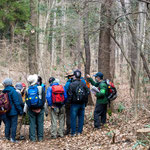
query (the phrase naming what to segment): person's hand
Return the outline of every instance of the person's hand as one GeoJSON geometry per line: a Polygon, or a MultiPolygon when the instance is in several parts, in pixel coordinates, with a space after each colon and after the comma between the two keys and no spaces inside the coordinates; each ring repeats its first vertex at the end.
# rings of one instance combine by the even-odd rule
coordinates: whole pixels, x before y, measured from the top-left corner
{"type": "Polygon", "coordinates": [[[51,108],[56,108],[53,106],[51,106],[51,108]]]}
{"type": "Polygon", "coordinates": [[[88,79],[89,78],[92,77],[88,74],[86,75],[88,79]]]}

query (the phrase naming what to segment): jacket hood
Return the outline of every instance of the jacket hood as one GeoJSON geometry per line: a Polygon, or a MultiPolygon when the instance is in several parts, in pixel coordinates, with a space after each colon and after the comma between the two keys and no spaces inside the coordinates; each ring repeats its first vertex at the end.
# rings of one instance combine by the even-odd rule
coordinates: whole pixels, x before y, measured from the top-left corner
{"type": "Polygon", "coordinates": [[[16,89],[12,86],[8,86],[4,88],[6,89],[3,90],[3,93],[11,92],[9,91],[16,89]]]}

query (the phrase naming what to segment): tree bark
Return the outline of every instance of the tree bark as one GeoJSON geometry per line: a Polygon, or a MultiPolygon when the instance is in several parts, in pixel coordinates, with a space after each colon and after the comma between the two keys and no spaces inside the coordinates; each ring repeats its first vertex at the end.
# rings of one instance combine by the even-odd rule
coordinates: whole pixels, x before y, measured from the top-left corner
{"type": "Polygon", "coordinates": [[[111,40],[110,31],[111,17],[111,13],[110,9],[112,4],[112,0],[106,0],[105,3],[104,5],[104,3],[102,4],[101,13],[101,20],[106,21],[102,24],[104,25],[100,25],[99,42],[99,46],[98,59],[98,71],[102,72],[104,74],[104,78],[106,78],[111,79],[110,68],[110,56],[111,48],[110,50],[111,40]]]}
{"type": "Polygon", "coordinates": [[[32,26],[32,28],[30,32],[29,42],[28,53],[29,69],[29,73],[32,74],[38,73],[38,69],[37,56],[37,33],[36,29],[37,25],[37,20],[38,16],[37,11],[37,1],[33,0],[30,0],[30,22],[32,26]]]}
{"type": "MultiPolygon", "coordinates": [[[[89,74],[90,74],[91,60],[90,46],[89,37],[89,20],[88,22],[89,17],[88,6],[88,1],[85,1],[84,13],[83,22],[83,34],[84,40],[85,56],[86,59],[85,64],[85,78],[86,80],[86,75],[89,74]]],[[[90,93],[88,103],[89,105],[93,105],[93,102],[91,94],[90,93]]]]}

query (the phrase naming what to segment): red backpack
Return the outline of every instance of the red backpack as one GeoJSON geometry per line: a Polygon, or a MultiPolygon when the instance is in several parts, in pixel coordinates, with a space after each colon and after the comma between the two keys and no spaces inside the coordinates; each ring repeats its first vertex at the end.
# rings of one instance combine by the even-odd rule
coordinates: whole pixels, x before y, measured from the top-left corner
{"type": "Polygon", "coordinates": [[[5,95],[4,93],[0,95],[0,115],[4,114],[10,110],[11,108],[11,106],[9,100],[7,92],[5,95]]]}
{"type": "Polygon", "coordinates": [[[112,101],[116,99],[117,97],[117,90],[113,83],[108,79],[106,79],[105,82],[107,84],[108,88],[108,97],[109,101],[112,101]]]}
{"type": "Polygon", "coordinates": [[[63,104],[65,100],[64,95],[64,89],[62,85],[53,85],[52,88],[52,100],[53,104],[63,104]]]}

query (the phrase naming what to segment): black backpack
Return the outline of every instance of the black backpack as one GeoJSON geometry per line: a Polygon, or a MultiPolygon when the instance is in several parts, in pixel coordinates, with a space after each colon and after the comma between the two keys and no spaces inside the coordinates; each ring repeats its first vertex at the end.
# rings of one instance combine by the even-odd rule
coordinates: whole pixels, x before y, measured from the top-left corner
{"type": "Polygon", "coordinates": [[[80,83],[76,88],[75,95],[76,93],[76,101],[80,102],[84,102],[86,94],[85,87],[84,89],[82,82],[81,84],[81,80],[80,83]]]}

